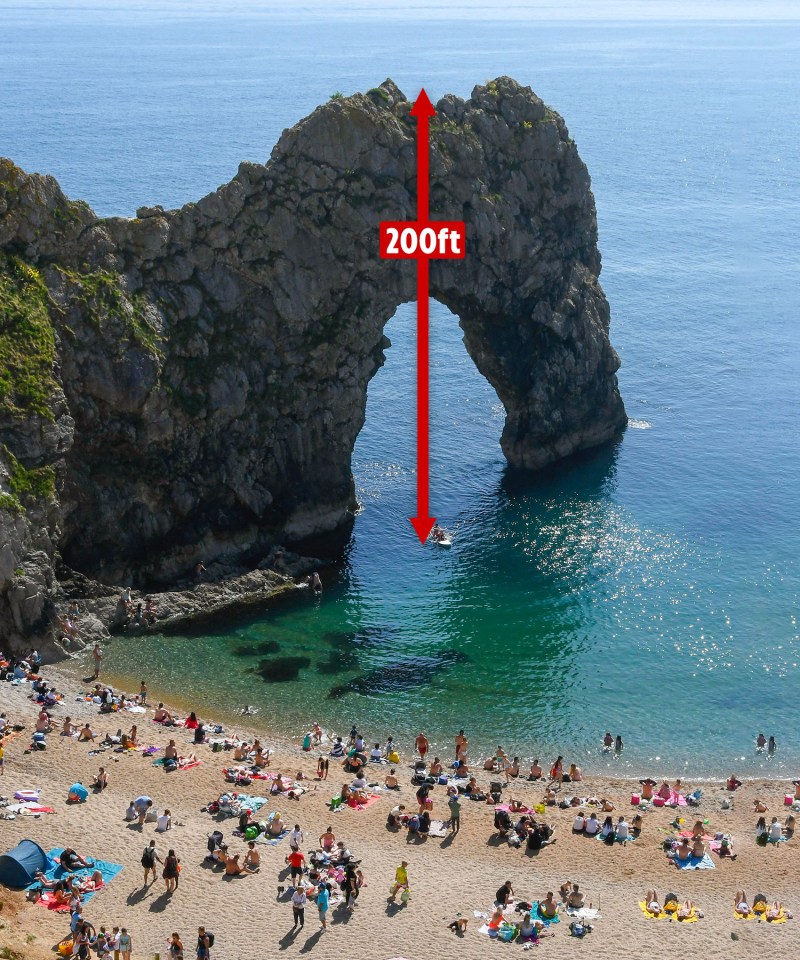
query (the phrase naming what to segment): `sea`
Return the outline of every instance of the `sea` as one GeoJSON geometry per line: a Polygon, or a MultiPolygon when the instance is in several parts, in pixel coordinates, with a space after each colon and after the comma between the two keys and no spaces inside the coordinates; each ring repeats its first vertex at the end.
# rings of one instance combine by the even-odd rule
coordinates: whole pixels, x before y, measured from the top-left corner
{"type": "Polygon", "coordinates": [[[324,570],[321,598],[304,592],[273,607],[187,635],[113,639],[104,662],[109,677],[133,690],[146,677],[151,691],[236,727],[238,708],[252,704],[263,727],[296,738],[314,721],[345,734],[354,723],[372,742],[393,735],[407,751],[422,730],[443,759],[452,757],[455,733],[464,728],[475,758],[501,744],[508,753],[549,763],[557,753],[595,773],[800,776],[800,565],[800,376],[800,198],[800,21],[791,4],[595,2],[549,3],[229,2],[0,2],[0,152],[28,170],[54,175],[69,196],[87,200],[99,215],[132,216],[139,205],[174,207],[199,198],[231,178],[241,160],[266,162],[280,133],[334,94],[367,90],[390,76],[412,100],[423,85],[433,100],[506,74],[529,86],[564,117],[592,176],[613,343],[623,362],[618,378],[631,423],[618,441],[535,477],[510,475],[499,448],[504,408],[465,351],[457,316],[432,303],[431,508],[453,537],[452,549],[420,545],[407,519],[415,509],[415,304],[401,304],[387,322],[388,358],[369,386],[366,422],[352,457],[360,511],[342,557],[324,570]],[[296,680],[268,683],[256,672],[264,649],[304,658],[296,680]],[[600,740],[607,730],[625,740],[622,753],[603,753],[600,740]],[[772,756],[755,750],[760,731],[778,740],[772,756]]]}

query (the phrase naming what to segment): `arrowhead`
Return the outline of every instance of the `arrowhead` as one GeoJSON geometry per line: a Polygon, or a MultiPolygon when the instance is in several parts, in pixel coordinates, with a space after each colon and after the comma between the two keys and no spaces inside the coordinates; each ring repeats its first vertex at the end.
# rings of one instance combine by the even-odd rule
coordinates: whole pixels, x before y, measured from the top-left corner
{"type": "Polygon", "coordinates": [[[421,518],[413,517],[409,519],[414,528],[421,543],[424,544],[428,538],[433,526],[436,522],[436,518],[424,517],[421,518]]]}
{"type": "Polygon", "coordinates": [[[424,88],[420,92],[410,113],[410,115],[418,118],[423,116],[432,117],[437,114],[431,103],[424,88]]]}

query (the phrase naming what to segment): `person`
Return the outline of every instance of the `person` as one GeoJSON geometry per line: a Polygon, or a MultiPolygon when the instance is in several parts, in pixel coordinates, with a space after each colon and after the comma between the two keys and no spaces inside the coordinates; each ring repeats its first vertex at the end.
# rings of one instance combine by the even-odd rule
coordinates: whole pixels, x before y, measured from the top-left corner
{"type": "Polygon", "coordinates": [[[630,825],[631,831],[634,837],[638,838],[641,834],[643,824],[643,820],[641,814],[635,814],[632,820],[630,825]]]}
{"type": "Polygon", "coordinates": [[[442,541],[445,537],[445,531],[440,527],[438,523],[434,523],[431,532],[431,536],[434,541],[442,541]]]}
{"type": "Polygon", "coordinates": [[[734,900],[734,909],[736,913],[742,916],[748,916],[751,912],[744,890],[736,892],[734,900]]]}
{"type": "Polygon", "coordinates": [[[154,715],[154,721],[165,725],[174,725],[174,717],[172,713],[164,707],[163,701],[159,703],[154,715]]]}
{"type": "Polygon", "coordinates": [[[582,833],[585,831],[586,823],[586,819],[583,810],[579,810],[574,819],[572,829],[574,833],[582,833]]]}
{"type": "Polygon", "coordinates": [[[424,733],[420,732],[415,739],[415,749],[419,754],[420,758],[424,760],[426,754],[427,754],[430,745],[428,740],[424,733]]]}
{"type": "Polygon", "coordinates": [[[304,841],[304,834],[297,822],[289,836],[289,843],[290,849],[294,851],[299,850],[300,846],[304,841]]]}
{"type": "Polygon", "coordinates": [[[550,777],[551,783],[558,783],[560,786],[563,782],[564,777],[563,766],[563,758],[560,754],[554,762],[551,769],[550,777]]]}
{"type": "Polygon", "coordinates": [[[123,927],[120,932],[120,934],[117,947],[121,956],[121,960],[131,960],[132,944],[132,939],[128,933],[127,928],[123,927]]]}
{"type": "Polygon", "coordinates": [[[776,749],[776,742],[775,738],[772,734],[769,738],[768,743],[767,749],[769,753],[774,753],[776,749]]]}
{"type": "Polygon", "coordinates": [[[62,736],[70,737],[77,732],[77,728],[75,726],[71,721],[71,717],[67,716],[63,722],[62,727],[62,736]]]}
{"type": "Polygon", "coordinates": [[[762,749],[767,745],[767,740],[763,732],[760,732],[757,737],[756,744],[758,749],[762,749]]]}
{"type": "Polygon", "coordinates": [[[515,779],[519,776],[520,768],[520,760],[518,756],[515,756],[512,762],[505,767],[505,776],[507,784],[511,779],[515,779]]]}
{"type": "Polygon", "coordinates": [[[539,911],[541,916],[546,919],[551,920],[556,917],[559,907],[552,891],[548,891],[546,896],[539,904],[539,911]]]}
{"type": "Polygon", "coordinates": [[[146,706],[147,702],[148,691],[146,683],[144,679],[142,679],[140,684],[139,703],[142,706],[146,706]]]}
{"type": "Polygon", "coordinates": [[[617,753],[622,751],[624,747],[623,740],[621,735],[617,735],[614,746],[614,749],[617,753]]]}
{"type": "Polygon", "coordinates": [[[756,835],[756,839],[762,838],[767,836],[768,830],[766,825],[766,821],[764,816],[760,816],[756,824],[755,831],[756,835]]]}
{"type": "Polygon", "coordinates": [[[606,731],[603,740],[603,744],[604,748],[609,749],[614,745],[614,739],[610,732],[611,731],[606,731]]]}
{"type": "Polygon", "coordinates": [[[730,791],[734,791],[742,785],[742,781],[738,780],[735,774],[732,773],[729,777],[726,784],[726,788],[730,791]]]}
{"type": "Polygon", "coordinates": [[[455,833],[460,830],[461,804],[458,793],[456,792],[449,797],[448,804],[450,815],[450,827],[452,832],[455,833]]]}
{"type": "Polygon", "coordinates": [[[402,819],[405,814],[405,810],[406,808],[404,804],[399,804],[392,808],[388,816],[387,823],[389,827],[400,827],[402,824],[402,819]]]}
{"type": "Polygon", "coordinates": [[[498,906],[505,907],[513,900],[514,894],[511,880],[506,880],[502,886],[496,892],[495,902],[498,906]]]}
{"type": "Polygon", "coordinates": [[[573,762],[570,766],[568,775],[571,782],[578,782],[582,781],[582,772],[580,768],[573,762]]]}
{"type": "Polygon", "coordinates": [[[409,885],[408,876],[408,865],[407,861],[402,861],[400,866],[396,867],[395,880],[390,892],[389,901],[395,902],[397,894],[401,889],[407,890],[409,885]]]}
{"type": "Polygon", "coordinates": [[[71,847],[66,847],[59,856],[59,862],[63,870],[67,872],[73,871],[80,867],[88,868],[93,864],[81,856],[71,847]]]}
{"type": "Polygon", "coordinates": [[[624,817],[625,816],[620,816],[615,830],[615,835],[616,839],[624,843],[626,842],[629,836],[629,826],[624,817]]]}
{"type": "Polygon", "coordinates": [[[203,574],[207,571],[201,559],[195,565],[193,573],[194,580],[196,584],[202,583],[203,578],[203,574]]]}
{"type": "Polygon", "coordinates": [[[103,655],[98,641],[96,642],[93,649],[94,669],[94,680],[98,679],[100,673],[103,655]]]}
{"type": "Polygon", "coordinates": [[[152,799],[147,796],[143,795],[134,800],[133,803],[138,819],[139,826],[143,826],[147,815],[153,805],[152,799]]]}
{"type": "Polygon", "coordinates": [[[585,901],[584,894],[580,891],[578,883],[573,883],[571,889],[568,894],[566,901],[569,907],[575,909],[581,909],[584,905],[585,901]]]}
{"type": "Polygon", "coordinates": [[[662,911],[658,896],[655,890],[648,890],[645,896],[645,903],[649,912],[655,915],[659,915],[662,911]]]}
{"type": "Polygon", "coordinates": [[[686,899],[677,911],[677,918],[680,920],[686,920],[693,916],[694,912],[694,903],[690,900],[686,899]]]}
{"type": "Polygon", "coordinates": [[[641,799],[647,801],[652,800],[653,796],[653,789],[657,782],[650,778],[646,778],[639,781],[642,787],[641,794],[641,799]]]}
{"type": "Polygon", "coordinates": [[[321,755],[318,760],[317,769],[317,779],[322,780],[327,779],[329,766],[329,762],[328,759],[321,755]]]}
{"type": "Polygon", "coordinates": [[[777,817],[773,817],[769,828],[768,839],[772,842],[777,842],[783,838],[783,831],[782,824],[779,822],[777,817]]]}
{"type": "Polygon", "coordinates": [[[197,729],[199,722],[197,717],[195,711],[191,711],[188,717],[184,721],[184,728],[192,730],[197,729]]]}
{"type": "Polygon", "coordinates": [[[322,593],[322,583],[318,571],[313,571],[310,576],[310,586],[313,593],[318,595],[322,593]]]}
{"type": "Polygon", "coordinates": [[[763,813],[767,812],[768,808],[767,804],[764,800],[760,798],[756,798],[754,801],[754,812],[763,813]]]}
{"type": "Polygon", "coordinates": [[[108,785],[108,776],[104,766],[100,766],[97,774],[92,783],[92,787],[99,792],[105,789],[108,785]]]}
{"type": "Polygon", "coordinates": [[[173,931],[168,949],[170,960],[185,960],[184,955],[184,949],[182,941],[178,933],[173,931]]]}
{"type": "Polygon", "coordinates": [[[702,859],[706,853],[706,847],[703,838],[698,836],[693,839],[691,852],[692,858],[702,859]]]}
{"type": "Polygon", "coordinates": [[[239,854],[235,854],[226,856],[225,869],[225,876],[236,876],[244,874],[251,874],[255,872],[244,865],[239,863],[239,854]]]}
{"type": "Polygon", "coordinates": [[[534,943],[538,941],[538,931],[536,923],[532,918],[529,910],[524,915],[519,927],[519,938],[520,942],[532,942],[534,943]]]}
{"type": "Polygon", "coordinates": [[[284,860],[290,867],[290,885],[296,887],[301,879],[305,865],[305,858],[303,854],[298,848],[290,852],[284,860]]]}
{"type": "Polygon", "coordinates": [[[152,871],[152,882],[156,882],[156,862],[164,864],[162,860],[158,854],[156,848],[156,840],[151,840],[148,846],[144,848],[141,859],[141,863],[144,870],[144,875],[143,886],[147,886],[148,876],[152,871]]]}
{"type": "Polygon", "coordinates": [[[174,849],[170,849],[166,857],[163,862],[162,877],[165,881],[167,893],[172,894],[177,888],[180,869],[180,862],[175,853],[174,849]]]}
{"type": "Polygon", "coordinates": [[[165,809],[163,814],[162,814],[157,818],[156,827],[156,832],[164,832],[172,828],[172,824],[171,813],[169,809],[165,809]]]}
{"type": "Polygon", "coordinates": [[[786,819],[784,826],[784,832],[788,838],[792,838],[794,834],[795,830],[796,823],[796,819],[794,815],[790,814],[786,819]]]}
{"type": "Polygon", "coordinates": [[[200,926],[198,929],[198,937],[196,951],[197,960],[210,960],[210,950],[212,943],[211,938],[207,933],[204,926],[200,926]]]}
{"type": "Polygon", "coordinates": [[[600,831],[600,836],[604,838],[608,837],[609,834],[614,833],[614,828],[613,819],[610,815],[605,818],[600,831]]]}
{"type": "Polygon", "coordinates": [[[552,838],[552,828],[543,824],[538,824],[528,833],[527,844],[527,849],[534,851],[540,850],[547,846],[555,843],[556,839],[552,838]]]}
{"type": "Polygon", "coordinates": [[[259,872],[261,861],[260,854],[256,847],[255,841],[248,841],[248,849],[244,859],[244,868],[251,873],[259,872]]]}
{"type": "Polygon", "coordinates": [[[324,833],[319,838],[319,844],[321,848],[326,854],[331,852],[336,841],[336,838],[331,826],[329,825],[324,833]]]}
{"type": "Polygon", "coordinates": [[[92,730],[89,722],[87,721],[81,729],[77,740],[80,742],[95,741],[95,735],[92,730]]]}
{"type": "Polygon", "coordinates": [[[448,924],[448,929],[462,936],[466,931],[468,922],[467,918],[464,918],[461,913],[458,913],[453,921],[448,924]]]}
{"type": "Polygon", "coordinates": [[[540,764],[540,760],[538,758],[533,761],[530,768],[528,779],[534,781],[541,778],[543,772],[540,764]]]}
{"type": "Polygon", "coordinates": [[[584,833],[589,836],[595,836],[599,831],[601,827],[595,812],[592,812],[589,817],[585,820],[584,833]]]}
{"type": "Polygon", "coordinates": [[[399,782],[396,773],[395,768],[391,767],[389,772],[385,778],[385,788],[393,790],[399,790],[399,782]]]}
{"type": "Polygon", "coordinates": [[[316,900],[321,928],[323,931],[327,929],[327,922],[326,917],[330,901],[330,889],[326,883],[320,883],[317,892],[316,900]]]}

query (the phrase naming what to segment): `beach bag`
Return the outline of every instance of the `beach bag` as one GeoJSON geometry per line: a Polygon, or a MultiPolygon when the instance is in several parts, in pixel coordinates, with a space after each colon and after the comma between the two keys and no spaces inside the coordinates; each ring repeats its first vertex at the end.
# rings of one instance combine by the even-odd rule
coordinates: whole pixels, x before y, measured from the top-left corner
{"type": "Polygon", "coordinates": [[[258,837],[259,833],[258,827],[251,825],[246,828],[244,835],[247,841],[254,840],[258,837]]]}
{"type": "Polygon", "coordinates": [[[633,794],[631,797],[631,804],[635,806],[639,805],[641,801],[641,798],[639,794],[633,794]]]}
{"type": "Polygon", "coordinates": [[[438,779],[438,783],[441,785],[447,785],[448,781],[448,779],[446,775],[441,775],[438,779]]]}
{"type": "Polygon", "coordinates": [[[178,761],[174,758],[170,758],[165,760],[163,765],[165,772],[173,772],[178,769],[178,761]]]}
{"type": "Polygon", "coordinates": [[[542,802],[534,805],[534,812],[538,814],[543,814],[545,811],[545,806],[542,802]]]}
{"type": "Polygon", "coordinates": [[[212,752],[217,753],[222,752],[223,748],[223,744],[219,742],[215,742],[212,746],[212,752]]]}
{"type": "Polygon", "coordinates": [[[209,948],[213,947],[215,942],[215,937],[213,933],[207,930],[204,935],[208,938],[209,948]]]}

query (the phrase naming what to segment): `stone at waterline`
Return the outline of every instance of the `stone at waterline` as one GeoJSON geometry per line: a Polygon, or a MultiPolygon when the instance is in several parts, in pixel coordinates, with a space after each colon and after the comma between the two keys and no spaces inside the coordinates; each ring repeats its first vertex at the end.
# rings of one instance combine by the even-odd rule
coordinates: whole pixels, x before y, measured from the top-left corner
{"type": "Polygon", "coordinates": [[[236,646],[232,649],[232,653],[238,657],[245,657],[263,656],[269,654],[274,654],[280,652],[280,645],[277,641],[272,640],[259,643],[249,644],[241,644],[236,646]]]}
{"type": "Polygon", "coordinates": [[[434,674],[447,669],[458,663],[468,662],[469,658],[463,652],[447,650],[430,656],[410,657],[401,661],[396,661],[374,669],[330,690],[327,699],[337,699],[350,693],[369,695],[397,692],[427,685],[434,674]]]}
{"type": "Polygon", "coordinates": [[[356,670],[359,668],[359,661],[357,649],[351,648],[338,651],[332,651],[327,659],[320,661],[317,665],[317,672],[323,675],[329,675],[356,670]]]}

